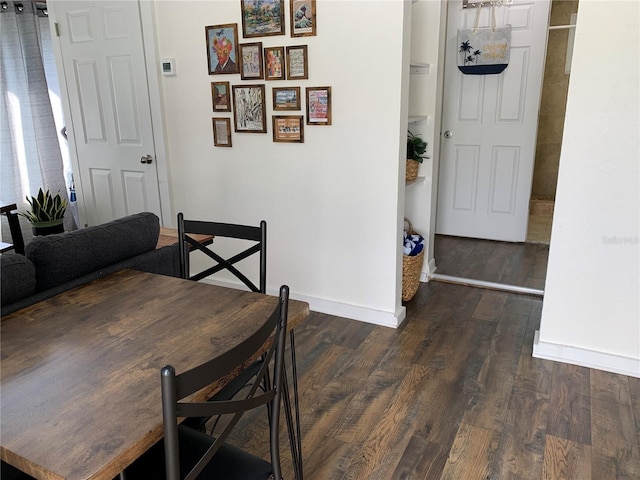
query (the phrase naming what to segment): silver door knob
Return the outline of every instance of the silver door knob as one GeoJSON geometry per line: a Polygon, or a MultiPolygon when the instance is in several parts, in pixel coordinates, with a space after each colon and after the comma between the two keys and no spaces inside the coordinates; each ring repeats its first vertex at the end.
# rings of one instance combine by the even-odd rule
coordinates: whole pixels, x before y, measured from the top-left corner
{"type": "Polygon", "coordinates": [[[140,162],[140,163],[145,164],[151,164],[153,160],[152,156],[149,154],[146,155],[141,157],[140,162]]]}
{"type": "Polygon", "coordinates": [[[445,131],[443,135],[445,139],[446,137],[447,139],[452,137],[453,135],[454,134],[450,131],[448,130],[446,131],[445,131]]]}

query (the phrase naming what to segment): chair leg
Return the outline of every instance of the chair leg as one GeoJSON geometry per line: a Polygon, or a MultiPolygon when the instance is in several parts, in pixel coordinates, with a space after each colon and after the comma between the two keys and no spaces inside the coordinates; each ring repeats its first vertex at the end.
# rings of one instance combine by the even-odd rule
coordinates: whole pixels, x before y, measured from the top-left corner
{"type": "Polygon", "coordinates": [[[295,341],[293,329],[290,334],[293,386],[294,408],[295,420],[292,415],[291,402],[286,371],[284,377],[284,387],[287,394],[283,395],[285,407],[285,415],[289,437],[289,441],[292,455],[292,461],[294,469],[294,476],[295,480],[303,480],[303,467],[301,441],[301,429],[299,409],[299,405],[296,358],[295,351],[295,341]]]}

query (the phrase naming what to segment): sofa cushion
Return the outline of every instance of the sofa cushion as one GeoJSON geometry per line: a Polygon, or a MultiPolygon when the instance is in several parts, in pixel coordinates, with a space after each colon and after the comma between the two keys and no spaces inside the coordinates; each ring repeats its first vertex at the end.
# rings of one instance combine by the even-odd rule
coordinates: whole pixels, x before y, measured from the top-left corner
{"type": "Polygon", "coordinates": [[[145,212],[121,218],[101,225],[99,225],[61,234],[37,237],[25,247],[25,254],[36,266],[36,290],[40,291],[48,289],[142,253],[155,249],[158,240],[160,227],[158,217],[152,213],[145,212]]]}
{"type": "Polygon", "coordinates": [[[0,282],[1,288],[0,295],[1,305],[7,305],[16,301],[34,294],[36,287],[36,270],[34,265],[29,259],[22,255],[16,254],[2,254],[0,257],[0,271],[1,275],[0,282]]]}

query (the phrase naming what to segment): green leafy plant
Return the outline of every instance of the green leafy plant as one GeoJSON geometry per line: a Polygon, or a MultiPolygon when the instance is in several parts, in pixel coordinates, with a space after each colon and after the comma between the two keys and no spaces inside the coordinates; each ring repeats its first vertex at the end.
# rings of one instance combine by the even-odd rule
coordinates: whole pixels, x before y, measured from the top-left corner
{"type": "Polygon", "coordinates": [[[423,139],[409,131],[408,130],[407,143],[407,154],[406,156],[408,160],[413,160],[422,163],[424,158],[429,158],[425,154],[427,147],[427,143],[423,139]]]}
{"type": "Polygon", "coordinates": [[[27,196],[26,199],[32,210],[18,213],[26,218],[32,223],[50,222],[63,219],[68,203],[67,199],[62,197],[59,190],[54,197],[48,189],[45,193],[41,187],[36,197],[32,197],[27,196]]]}

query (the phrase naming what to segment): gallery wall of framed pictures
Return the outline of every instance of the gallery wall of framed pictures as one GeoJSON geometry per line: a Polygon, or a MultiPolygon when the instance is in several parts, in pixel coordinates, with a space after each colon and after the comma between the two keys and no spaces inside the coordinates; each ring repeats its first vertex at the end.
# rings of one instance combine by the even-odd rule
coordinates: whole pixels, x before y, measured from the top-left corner
{"type": "Polygon", "coordinates": [[[300,80],[310,80],[313,63],[312,50],[308,44],[282,45],[289,42],[278,42],[278,36],[304,39],[317,36],[317,23],[316,0],[238,0],[240,12],[241,23],[221,23],[205,26],[208,74],[217,76],[211,83],[213,118],[213,142],[215,147],[232,147],[232,127],[234,133],[267,133],[271,127],[273,142],[304,143],[304,126],[328,126],[332,124],[330,86],[304,87],[294,82],[300,80]],[[267,105],[270,101],[269,110],[273,112],[270,123],[267,118],[267,105]],[[233,75],[233,77],[217,77],[223,75],[233,75]],[[217,116],[224,113],[231,116],[217,116]]]}

